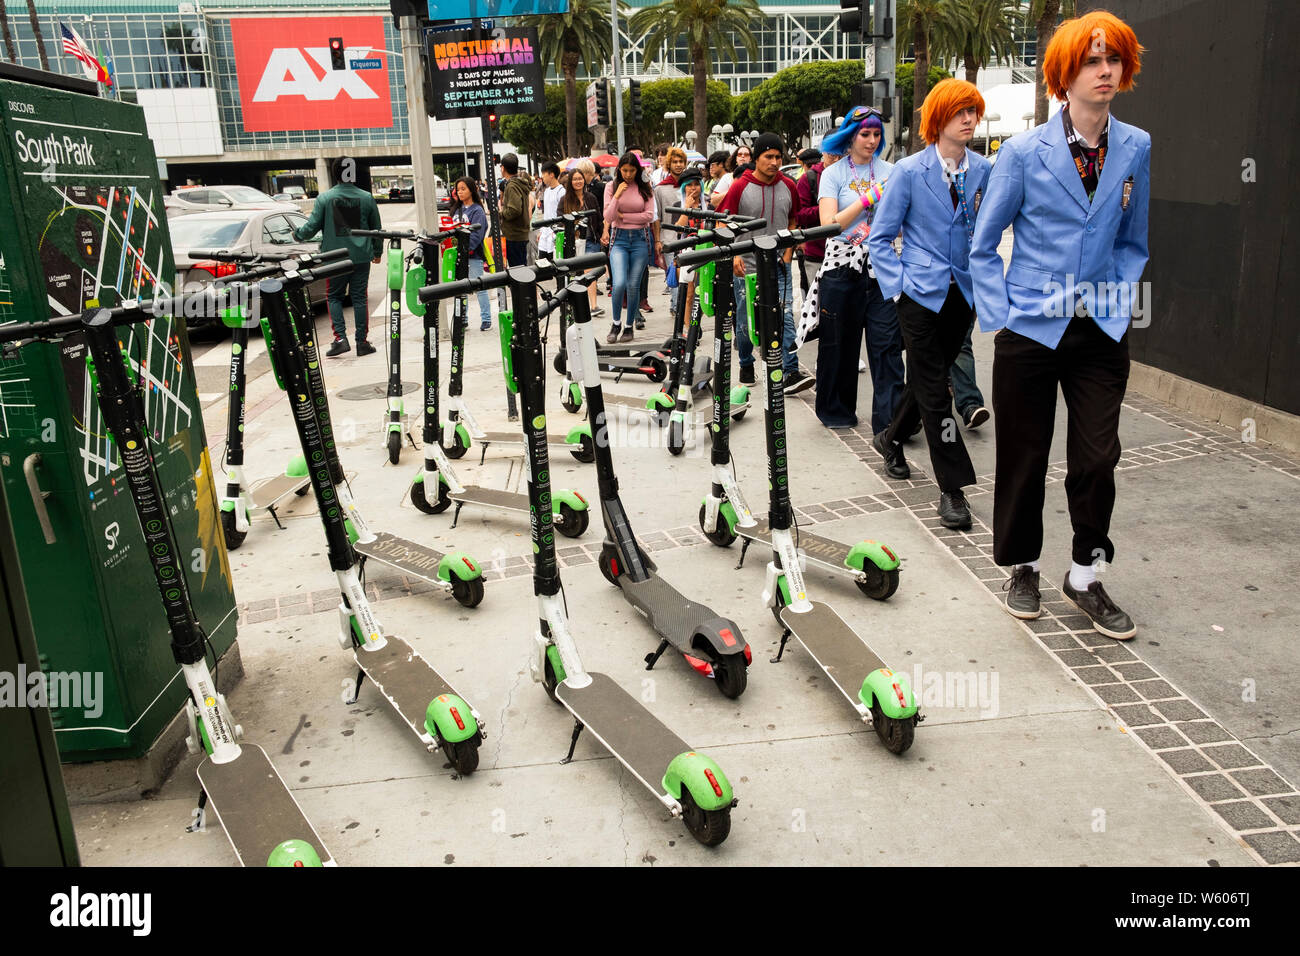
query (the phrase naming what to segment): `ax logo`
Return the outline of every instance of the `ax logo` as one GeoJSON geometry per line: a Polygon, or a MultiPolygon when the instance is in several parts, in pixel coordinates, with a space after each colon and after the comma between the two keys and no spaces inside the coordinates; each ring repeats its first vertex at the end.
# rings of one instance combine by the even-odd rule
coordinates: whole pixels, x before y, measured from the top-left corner
{"type": "Polygon", "coordinates": [[[231,21],[243,125],[250,132],[329,129],[391,128],[393,123],[388,61],[384,48],[384,21],[378,15],[328,18],[233,17],[231,21]],[[345,44],[345,61],[349,64],[361,59],[378,60],[379,69],[332,70],[328,37],[343,36],[345,44]]]}

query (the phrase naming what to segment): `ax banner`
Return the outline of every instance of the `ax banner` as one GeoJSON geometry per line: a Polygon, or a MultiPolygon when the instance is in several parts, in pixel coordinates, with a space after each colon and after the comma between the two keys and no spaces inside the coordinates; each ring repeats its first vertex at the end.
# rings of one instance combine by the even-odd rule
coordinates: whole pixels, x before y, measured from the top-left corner
{"type": "Polygon", "coordinates": [[[568,13],[569,0],[428,0],[428,15],[432,21],[464,20],[510,16],[568,13]]]}
{"type": "Polygon", "coordinates": [[[428,36],[428,65],[432,95],[430,110],[439,120],[479,116],[485,113],[510,114],[543,112],[545,108],[542,64],[537,56],[538,40],[536,28],[498,28],[482,32],[477,40],[473,31],[436,32],[428,36]]]}
{"type": "Polygon", "coordinates": [[[252,132],[334,129],[392,128],[393,120],[383,16],[355,16],[351,17],[232,17],[231,24],[244,129],[252,132]],[[343,37],[347,70],[332,70],[329,37],[343,37]]]}

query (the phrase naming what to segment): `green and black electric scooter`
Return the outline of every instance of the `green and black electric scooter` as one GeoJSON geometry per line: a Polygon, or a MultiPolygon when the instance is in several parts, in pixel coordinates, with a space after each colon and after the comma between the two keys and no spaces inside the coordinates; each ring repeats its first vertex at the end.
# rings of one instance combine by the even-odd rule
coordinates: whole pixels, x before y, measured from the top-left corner
{"type": "MultiPolygon", "coordinates": [[[[226,443],[223,462],[226,478],[225,491],[219,501],[221,526],[228,551],[242,545],[250,529],[252,513],[265,510],[282,530],[277,511],[280,501],[291,494],[301,496],[310,491],[305,460],[299,455],[292,458],[283,473],[249,485],[243,474],[246,397],[246,370],[249,330],[244,321],[250,313],[248,294],[252,280],[279,272],[278,264],[266,265],[263,257],[252,253],[190,249],[189,258],[241,264],[244,271],[218,278],[218,284],[233,288],[228,303],[222,310],[222,321],[231,331],[231,346],[226,443]]],[[[338,260],[348,255],[345,248],[327,253],[292,257],[304,266],[338,260]]]]}
{"type": "Polygon", "coordinates": [[[402,298],[405,285],[406,260],[403,255],[401,244],[403,240],[414,241],[417,237],[413,231],[375,230],[352,229],[351,235],[388,239],[389,245],[385,259],[387,284],[389,293],[388,332],[388,368],[386,392],[387,408],[383,422],[387,452],[390,463],[399,464],[404,435],[415,449],[414,439],[410,433],[409,417],[406,413],[401,376],[401,340],[402,298]]]}
{"type": "MultiPolygon", "coordinates": [[[[840,227],[832,225],[799,231],[786,231],[713,249],[684,252],[677,260],[689,266],[728,259],[752,250],[756,253],[757,273],[753,334],[765,367],[765,416],[769,478],[769,518],[764,522],[757,521],[744,503],[733,477],[725,486],[719,475],[726,470],[718,444],[724,429],[714,428],[714,483],[701,511],[701,528],[712,543],[727,546],[739,535],[745,539],[741,562],[749,545],[757,540],[772,551],[773,559],[768,565],[762,597],[784,629],[775,663],[780,661],[788,638],[795,636],[891,752],[902,753],[912,744],[916,724],[922,719],[906,675],[892,670],[830,606],[809,600],[803,574],[805,561],[850,574],[864,594],[883,601],[897,589],[899,561],[891,549],[875,541],[863,541],[850,548],[832,540],[795,529],[789,493],[787,427],[782,380],[782,312],[776,278],[778,252],[806,241],[836,235],[840,227]]],[[[715,311],[728,302],[734,315],[729,276],[719,267],[714,276],[715,311]]],[[[721,424],[715,407],[715,426],[721,424]]]]}
{"type": "MultiPolygon", "coordinates": [[[[454,301],[451,337],[451,360],[448,387],[448,419],[442,437],[442,445],[448,457],[458,459],[465,455],[474,441],[481,445],[480,464],[485,460],[488,447],[494,445],[517,450],[523,444],[517,432],[509,431],[485,431],[480,427],[464,401],[463,392],[466,333],[468,325],[468,296],[460,296],[454,301]]],[[[571,427],[565,434],[549,433],[546,439],[553,447],[567,451],[580,462],[589,463],[595,459],[590,425],[582,423],[571,427]]],[[[444,276],[447,281],[466,279],[469,274],[468,242],[471,229],[467,224],[457,229],[457,245],[444,253],[444,276]]]]}
{"type": "MultiPolygon", "coordinates": [[[[277,372],[288,394],[326,538],[329,560],[343,596],[339,607],[340,643],[353,651],[358,670],[350,702],[355,701],[367,676],[431,752],[440,749],[459,773],[468,774],[478,767],[480,744],[484,736],[482,718],[408,642],[384,632],[364,592],[363,565],[352,542],[363,537],[373,539],[341,477],[342,470],[329,421],[328,399],[319,372],[320,361],[313,337],[302,338],[290,308],[289,286],[305,293],[305,285],[332,267],[309,273],[287,271],[284,278],[263,280],[258,287],[263,314],[263,328],[277,372]]],[[[441,558],[438,574],[463,606],[476,606],[484,595],[480,568],[468,556],[457,552],[441,558]]]]}
{"type": "MultiPolygon", "coordinates": [[[[538,627],[530,672],[552,698],[570,711],[576,722],[565,764],[571,761],[582,729],[589,727],[599,742],[675,816],[680,816],[692,835],[704,845],[720,845],[730,832],[731,809],[736,803],[730,782],[714,760],[694,750],[643,707],[642,703],[605,675],[585,670],[569,625],[552,529],[545,401],[545,366],[536,301],[536,283],[555,267],[575,271],[604,264],[603,254],[578,256],[536,270],[520,266],[480,279],[463,280],[421,292],[435,298],[509,285],[513,308],[510,383],[520,396],[527,443],[529,494],[536,517],[531,526],[535,566],[534,587],[538,600],[538,627]]],[[[576,282],[550,300],[545,309],[559,308],[565,296],[586,295],[586,287],[576,282]]]]}
{"type": "MultiPolygon", "coordinates": [[[[572,322],[571,308],[566,304],[562,309],[561,333],[559,344],[553,364],[557,372],[561,374],[560,404],[567,412],[576,413],[582,408],[582,388],[570,374],[567,361],[567,331],[572,322]]],[[[582,212],[564,214],[549,220],[542,220],[534,225],[538,227],[561,226],[560,231],[556,233],[554,254],[549,258],[562,261],[567,255],[576,254],[577,227],[582,219],[596,219],[600,215],[598,210],[587,210],[582,212]]],[[[563,277],[557,277],[557,281],[563,286],[563,277]]],[[[594,229],[596,224],[592,223],[589,228],[594,229]]]]}
{"type": "Polygon", "coordinates": [[[323,842],[260,745],[240,742],[243,735],[207,666],[208,637],[194,610],[177,540],[155,464],[136,370],[119,343],[115,327],[146,321],[155,316],[187,314],[183,298],[126,303],[120,308],[91,310],[79,316],[0,328],[0,342],[62,341],[84,331],[91,385],[118,453],[168,624],[172,652],[190,694],[185,709],[189,732],[186,742],[192,753],[206,753],[197,771],[200,783],[199,810],[200,822],[209,801],[241,864],[248,866],[321,866],[335,863],[323,842]]]}
{"type": "MultiPolygon", "coordinates": [[[[463,484],[449,461],[450,447],[462,454],[469,444],[469,435],[464,422],[448,423],[450,431],[442,429],[440,413],[438,310],[427,290],[454,281],[457,248],[440,253],[436,235],[420,241],[419,258],[408,275],[408,301],[411,311],[424,319],[423,370],[424,374],[423,467],[414,477],[410,491],[410,502],[424,514],[440,514],[455,504],[452,527],[456,527],[461,509],[467,505],[532,516],[527,494],[463,484]],[[420,289],[414,282],[431,276],[425,263],[434,263],[433,285],[420,289]]],[[[555,529],[569,537],[580,537],[590,524],[588,502],[575,490],[558,490],[553,498],[555,529]]],[[[465,296],[456,299],[453,333],[452,376],[457,390],[464,351],[457,351],[458,339],[463,349],[465,296]]],[[[502,347],[503,368],[508,371],[511,312],[501,311],[498,322],[502,347]]],[[[584,447],[591,443],[589,426],[581,426],[584,447]]],[[[470,227],[458,226],[454,231],[462,242],[470,227]]]]}

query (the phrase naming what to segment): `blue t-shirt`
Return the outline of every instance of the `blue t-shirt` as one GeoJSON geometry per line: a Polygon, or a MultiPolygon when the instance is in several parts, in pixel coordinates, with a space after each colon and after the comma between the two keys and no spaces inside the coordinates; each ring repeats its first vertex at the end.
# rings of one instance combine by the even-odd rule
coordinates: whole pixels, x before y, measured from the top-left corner
{"type": "Polygon", "coordinates": [[[857,245],[864,239],[875,210],[861,210],[861,194],[865,192],[874,175],[874,182],[879,183],[887,179],[894,165],[877,157],[868,165],[853,164],[846,155],[821,173],[818,185],[818,200],[825,198],[836,198],[838,210],[843,210],[851,204],[857,204],[860,210],[859,214],[843,232],[829,241],[850,242],[860,236],[857,245]]]}

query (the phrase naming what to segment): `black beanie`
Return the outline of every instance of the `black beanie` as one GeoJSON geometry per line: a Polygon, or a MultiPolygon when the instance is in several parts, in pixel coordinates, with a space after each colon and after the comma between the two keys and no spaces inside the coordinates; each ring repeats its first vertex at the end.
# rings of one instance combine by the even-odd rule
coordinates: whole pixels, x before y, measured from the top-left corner
{"type": "Polygon", "coordinates": [[[759,135],[752,145],[752,156],[756,159],[765,152],[774,149],[779,150],[784,158],[785,152],[784,142],[777,133],[766,132],[759,135]]]}

